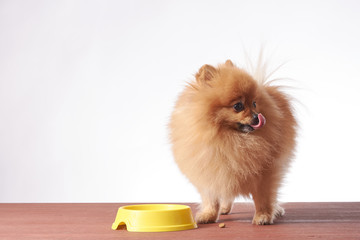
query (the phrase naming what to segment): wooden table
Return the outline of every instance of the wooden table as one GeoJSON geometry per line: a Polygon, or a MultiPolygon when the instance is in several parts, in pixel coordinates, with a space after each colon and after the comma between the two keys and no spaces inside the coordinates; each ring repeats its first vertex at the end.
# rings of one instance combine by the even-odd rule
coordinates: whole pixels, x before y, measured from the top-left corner
{"type": "MultiPolygon", "coordinates": [[[[75,203],[55,204],[0,204],[0,240],[18,239],[84,239],[88,240],[127,239],[229,239],[340,239],[360,239],[360,202],[355,203],[288,203],[282,204],[286,211],[285,216],[270,226],[253,226],[251,222],[254,209],[252,204],[246,203],[239,203],[235,204],[232,214],[220,217],[220,221],[226,224],[226,228],[219,228],[218,224],[201,224],[198,229],[174,232],[152,233],[134,233],[123,230],[111,230],[111,226],[115,218],[118,207],[129,204],[119,203],[89,203],[79,204],[75,203]]],[[[197,204],[185,203],[191,207],[195,216],[197,204]]]]}

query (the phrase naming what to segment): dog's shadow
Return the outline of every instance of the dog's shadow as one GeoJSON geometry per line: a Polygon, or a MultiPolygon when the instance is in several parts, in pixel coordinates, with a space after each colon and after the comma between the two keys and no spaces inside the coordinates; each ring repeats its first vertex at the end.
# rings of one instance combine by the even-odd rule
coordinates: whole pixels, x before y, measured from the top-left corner
{"type": "Polygon", "coordinates": [[[253,214],[254,213],[245,211],[247,212],[236,211],[226,215],[220,215],[219,220],[219,222],[247,222],[251,223],[252,222],[253,214]]]}

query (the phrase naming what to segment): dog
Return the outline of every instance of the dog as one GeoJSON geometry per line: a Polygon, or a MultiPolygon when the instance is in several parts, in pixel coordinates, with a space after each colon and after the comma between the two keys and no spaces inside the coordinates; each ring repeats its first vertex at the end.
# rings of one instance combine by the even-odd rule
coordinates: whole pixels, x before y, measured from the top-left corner
{"type": "Polygon", "coordinates": [[[280,86],[273,86],[264,79],[256,79],[244,70],[236,66],[231,60],[217,66],[203,65],[195,75],[195,79],[188,83],[178,98],[171,116],[169,126],[173,155],[178,166],[182,172],[196,188],[200,194],[202,201],[201,206],[195,217],[197,223],[212,223],[217,221],[220,214],[230,214],[234,200],[238,196],[252,197],[255,205],[255,212],[252,223],[258,225],[272,224],[277,217],[284,215],[285,211],[278,203],[277,198],[279,188],[293,156],[296,143],[297,122],[294,116],[290,97],[280,90],[280,86]]]}

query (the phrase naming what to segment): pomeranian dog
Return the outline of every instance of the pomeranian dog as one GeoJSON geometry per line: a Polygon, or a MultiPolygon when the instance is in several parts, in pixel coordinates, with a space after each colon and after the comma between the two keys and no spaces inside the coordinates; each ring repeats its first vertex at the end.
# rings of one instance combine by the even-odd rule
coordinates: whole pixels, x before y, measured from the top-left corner
{"type": "Polygon", "coordinates": [[[255,213],[253,219],[253,224],[262,225],[273,224],[274,219],[285,214],[284,209],[279,206],[277,200],[278,189],[292,157],[295,145],[296,129],[297,124],[293,114],[289,97],[277,87],[266,83],[264,79],[256,79],[227,60],[224,64],[214,67],[210,65],[205,65],[201,67],[195,76],[195,80],[189,83],[179,97],[172,114],[169,126],[173,152],[176,162],[180,169],[197,189],[201,196],[202,202],[201,207],[195,216],[197,223],[209,223],[216,222],[221,214],[229,214],[232,208],[234,200],[239,195],[252,198],[255,205],[255,213]]]}

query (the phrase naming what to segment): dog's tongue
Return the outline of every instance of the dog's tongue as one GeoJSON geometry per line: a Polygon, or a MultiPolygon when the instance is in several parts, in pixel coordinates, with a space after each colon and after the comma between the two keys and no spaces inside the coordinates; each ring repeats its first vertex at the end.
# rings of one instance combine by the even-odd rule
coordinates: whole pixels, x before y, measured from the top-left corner
{"type": "Polygon", "coordinates": [[[260,113],[258,115],[259,122],[257,123],[259,124],[253,125],[250,126],[255,129],[255,130],[260,128],[265,125],[266,121],[265,117],[260,113]]]}

